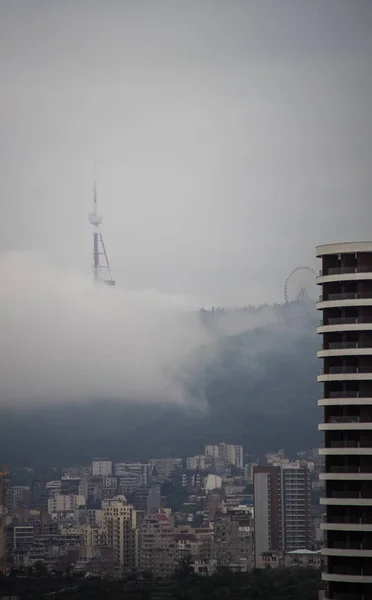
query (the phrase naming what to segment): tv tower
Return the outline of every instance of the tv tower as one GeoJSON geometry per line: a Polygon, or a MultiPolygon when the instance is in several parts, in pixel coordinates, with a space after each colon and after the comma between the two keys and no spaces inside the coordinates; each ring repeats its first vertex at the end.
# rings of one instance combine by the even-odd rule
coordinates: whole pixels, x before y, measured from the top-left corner
{"type": "Polygon", "coordinates": [[[115,286],[115,282],[112,276],[110,265],[107,254],[102,235],[99,227],[104,219],[97,214],[97,189],[96,182],[94,182],[93,195],[93,210],[89,215],[89,222],[94,226],[93,239],[93,274],[95,282],[102,282],[111,286],[115,286]]]}

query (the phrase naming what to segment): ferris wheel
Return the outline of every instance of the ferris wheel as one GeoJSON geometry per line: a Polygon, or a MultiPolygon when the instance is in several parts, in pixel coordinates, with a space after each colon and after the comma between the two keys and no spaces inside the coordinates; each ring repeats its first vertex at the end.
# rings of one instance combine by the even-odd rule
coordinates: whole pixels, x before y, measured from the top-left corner
{"type": "Polygon", "coordinates": [[[286,303],[295,302],[299,302],[307,300],[316,301],[317,295],[316,274],[315,270],[307,266],[299,266],[292,271],[288,276],[285,282],[284,291],[284,298],[286,303]]]}

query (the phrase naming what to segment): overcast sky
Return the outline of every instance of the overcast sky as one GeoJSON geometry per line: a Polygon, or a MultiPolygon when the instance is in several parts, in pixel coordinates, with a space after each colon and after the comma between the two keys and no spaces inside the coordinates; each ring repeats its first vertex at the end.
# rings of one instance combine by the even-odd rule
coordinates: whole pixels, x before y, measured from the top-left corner
{"type": "Polygon", "coordinates": [[[1,0],[0,5],[0,194],[2,211],[0,250],[36,250],[52,262],[90,271],[91,234],[87,216],[91,205],[93,170],[96,163],[100,209],[104,216],[103,232],[117,283],[130,289],[154,288],[163,293],[182,293],[196,298],[202,304],[238,304],[281,300],[285,275],[300,263],[316,267],[314,245],[325,242],[372,238],[371,200],[372,102],[372,0],[1,0]]]}

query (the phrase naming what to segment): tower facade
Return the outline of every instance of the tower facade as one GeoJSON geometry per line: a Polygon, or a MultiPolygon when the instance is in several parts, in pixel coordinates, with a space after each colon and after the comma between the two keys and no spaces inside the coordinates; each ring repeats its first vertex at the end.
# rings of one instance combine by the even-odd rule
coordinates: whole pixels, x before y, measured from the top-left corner
{"type": "Polygon", "coordinates": [[[318,380],[323,385],[323,392],[318,403],[324,410],[323,422],[318,428],[324,432],[324,447],[319,451],[325,458],[325,470],[320,476],[325,483],[325,494],[321,501],[325,510],[325,522],[321,525],[325,532],[325,542],[323,550],[325,561],[323,579],[326,583],[325,599],[330,600],[349,598],[355,600],[372,600],[372,242],[335,244],[317,247],[317,255],[322,261],[322,269],[316,282],[323,287],[317,308],[324,314],[317,332],[322,335],[322,345],[318,355],[323,361],[323,368],[318,380]]]}
{"type": "Polygon", "coordinates": [[[310,512],[311,502],[311,492],[310,475],[307,466],[303,466],[296,464],[290,464],[281,466],[282,478],[282,493],[283,545],[286,552],[306,549],[310,549],[312,544],[312,525],[310,512]]]}
{"type": "Polygon", "coordinates": [[[255,509],[254,517],[255,521],[255,556],[256,566],[259,565],[261,554],[270,551],[281,551],[283,547],[282,499],[282,487],[281,468],[278,466],[258,466],[253,468],[254,499],[255,509]]]}

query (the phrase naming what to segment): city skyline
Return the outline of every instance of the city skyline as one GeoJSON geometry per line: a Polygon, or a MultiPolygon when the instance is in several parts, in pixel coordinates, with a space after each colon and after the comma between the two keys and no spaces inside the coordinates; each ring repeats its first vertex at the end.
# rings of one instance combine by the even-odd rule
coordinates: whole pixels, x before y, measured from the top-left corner
{"type": "Polygon", "coordinates": [[[256,568],[265,568],[268,560],[272,567],[319,567],[320,563],[318,487],[318,475],[323,463],[316,450],[299,452],[292,462],[281,450],[254,457],[247,455],[241,445],[220,442],[214,445],[206,444],[203,455],[179,458],[151,458],[145,463],[112,460],[107,457],[93,457],[90,464],[64,468],[54,474],[53,479],[37,478],[30,472],[23,474],[29,481],[18,479],[23,473],[10,470],[6,485],[6,520],[1,520],[0,537],[5,543],[6,555],[0,553],[4,572],[20,573],[37,568],[41,560],[51,574],[66,566],[66,557],[70,557],[72,572],[121,577],[132,572],[149,571],[160,577],[172,577],[180,560],[189,558],[197,575],[211,576],[219,567],[227,567],[237,572],[246,573],[256,568]],[[280,533],[276,543],[261,548],[265,525],[262,519],[265,503],[256,491],[256,475],[274,471],[278,477],[279,489],[273,491],[276,501],[283,504],[280,516],[280,533]],[[295,514],[303,514],[305,521],[298,527],[295,514]]]}
{"type": "Polygon", "coordinates": [[[372,600],[372,245],[371,236],[372,142],[371,0],[229,0],[188,0],[76,0],[72,1],[6,0],[0,3],[1,142],[0,191],[2,213],[0,247],[0,596],[17,598],[66,594],[71,597],[179,598],[228,598],[306,600],[372,600]]]}

